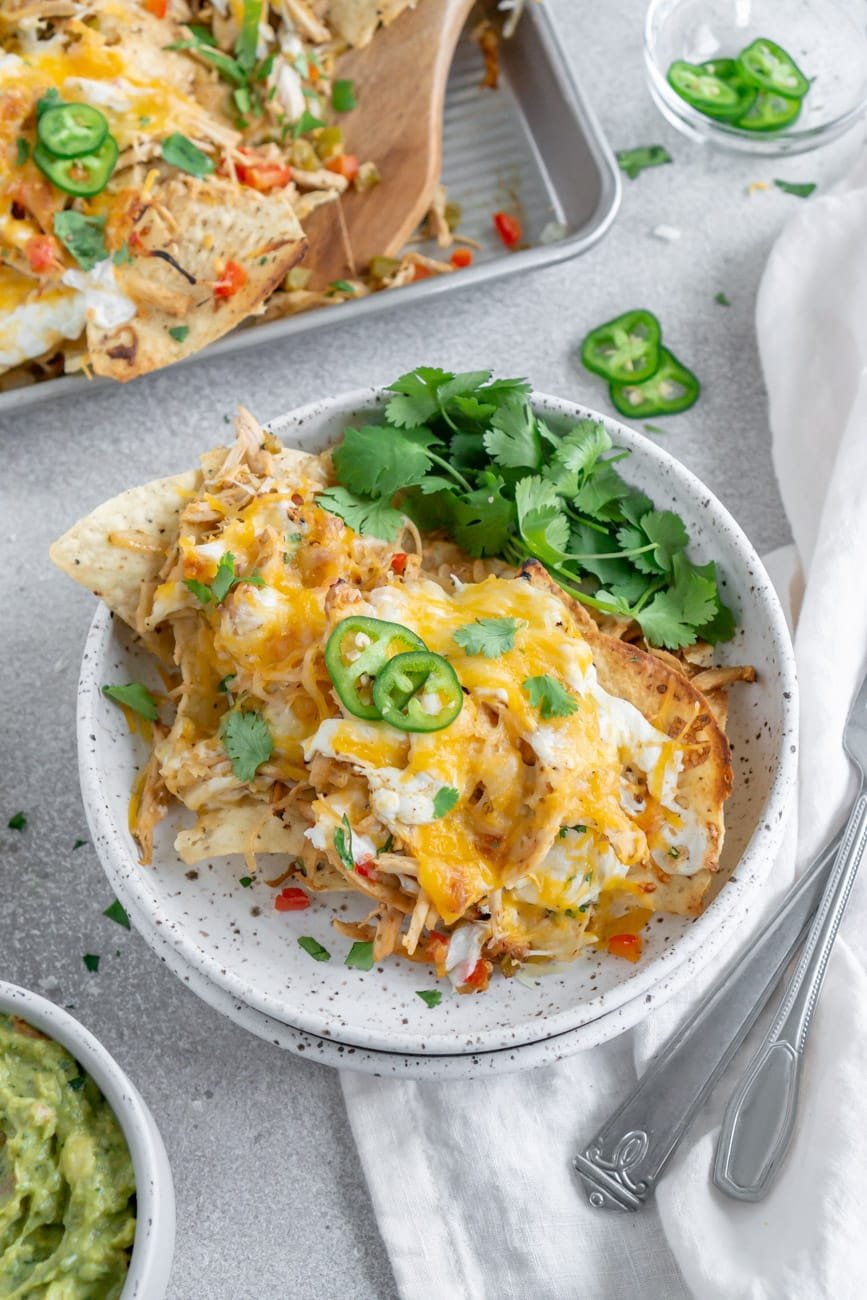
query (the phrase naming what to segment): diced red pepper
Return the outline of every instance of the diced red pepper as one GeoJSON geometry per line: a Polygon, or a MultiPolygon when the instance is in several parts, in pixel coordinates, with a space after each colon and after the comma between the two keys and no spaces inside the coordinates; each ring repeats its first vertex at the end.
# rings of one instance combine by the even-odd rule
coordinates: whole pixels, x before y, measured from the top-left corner
{"type": "Polygon", "coordinates": [[[241,149],[242,160],[236,161],[235,168],[239,180],[247,186],[264,193],[276,188],[283,188],[292,180],[292,172],[289,166],[274,159],[263,157],[252,150],[241,149]]]}
{"type": "Polygon", "coordinates": [[[413,281],[419,281],[431,277],[432,273],[430,269],[420,264],[416,264],[413,269],[413,281]]]}
{"type": "Polygon", "coordinates": [[[31,270],[36,274],[44,273],[59,266],[58,247],[52,236],[46,235],[33,235],[25,244],[25,251],[31,270]]]}
{"type": "Polygon", "coordinates": [[[371,878],[375,873],[374,860],[371,858],[366,858],[355,863],[355,871],[365,878],[371,878]]]}
{"type": "Polygon", "coordinates": [[[458,247],[452,254],[450,260],[452,266],[456,269],[462,269],[470,266],[473,261],[473,254],[468,248],[458,247]]]}
{"type": "Polygon", "coordinates": [[[350,182],[357,177],[359,170],[359,161],[357,155],[347,154],[342,154],[326,161],[325,166],[327,170],[343,176],[350,182]]]}
{"type": "Polygon", "coordinates": [[[607,944],[608,952],[612,955],[624,958],[634,963],[640,960],[643,945],[641,935],[624,933],[614,935],[609,938],[607,944]]]}
{"type": "Polygon", "coordinates": [[[214,287],[214,293],[216,298],[231,298],[247,281],[247,273],[243,266],[232,260],[228,260],[222,273],[214,287]]]}
{"type": "Polygon", "coordinates": [[[513,248],[522,240],[523,232],[521,223],[515,216],[499,210],[493,216],[493,222],[500,239],[507,248],[513,248]]]}
{"type": "Polygon", "coordinates": [[[492,968],[491,963],[481,958],[476,963],[469,975],[465,981],[463,987],[481,991],[487,989],[492,968]]]}
{"type": "Polygon", "coordinates": [[[149,13],[158,18],[165,18],[167,11],[168,0],[144,0],[144,9],[149,13]]]}
{"type": "Polygon", "coordinates": [[[286,887],[276,895],[274,903],[275,909],[280,912],[304,910],[310,906],[310,899],[303,889],[292,887],[286,887]]]}
{"type": "Polygon", "coordinates": [[[408,556],[402,552],[396,552],[392,558],[390,566],[392,572],[398,575],[402,575],[405,570],[408,556]]]}

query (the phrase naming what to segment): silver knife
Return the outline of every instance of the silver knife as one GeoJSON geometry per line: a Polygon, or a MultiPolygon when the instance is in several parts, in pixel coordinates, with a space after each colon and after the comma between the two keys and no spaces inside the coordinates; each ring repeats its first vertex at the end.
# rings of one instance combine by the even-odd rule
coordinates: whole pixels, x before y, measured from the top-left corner
{"type": "Polygon", "coordinates": [[[697,1008],[655,1056],[632,1093],[573,1162],[593,1208],[628,1211],[639,1210],[653,1194],[656,1183],[707,1095],[731,1060],[773,992],[803,938],[824,889],[841,840],[838,833],[788,891],[775,914],[739,956],[733,960],[697,1008]]]}

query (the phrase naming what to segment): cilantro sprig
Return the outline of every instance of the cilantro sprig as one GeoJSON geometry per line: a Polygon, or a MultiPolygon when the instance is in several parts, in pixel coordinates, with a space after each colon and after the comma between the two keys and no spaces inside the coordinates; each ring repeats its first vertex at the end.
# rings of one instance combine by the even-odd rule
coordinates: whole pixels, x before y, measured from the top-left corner
{"type": "MultiPolygon", "coordinates": [[[[630,451],[615,448],[604,424],[586,418],[554,430],[536,415],[529,400],[530,386],[524,379],[493,380],[488,370],[454,373],[422,366],[392,383],[383,423],[348,428],[333,455],[337,485],[319,493],[318,503],[358,532],[394,541],[408,516],[423,531],[443,531],[472,557],[498,555],[515,566],[538,560],[569,596],[603,614],[636,621],[650,644],[676,650],[702,639],[714,643],[733,636],[735,618],[722,602],[715,564],[696,565],[687,555],[689,536],[682,520],[674,511],[656,509],[653,500],[621,476],[618,467],[630,451]]],[[[466,652],[496,656],[511,648],[504,620],[480,620],[457,631],[456,640],[466,652]]]]}
{"type": "Polygon", "coordinates": [[[220,604],[236,585],[244,583],[260,587],[264,586],[264,579],[258,574],[243,576],[237,574],[234,555],[227,551],[220,559],[214,579],[209,586],[196,579],[184,579],[184,584],[197,598],[203,606],[212,602],[220,604]]]}

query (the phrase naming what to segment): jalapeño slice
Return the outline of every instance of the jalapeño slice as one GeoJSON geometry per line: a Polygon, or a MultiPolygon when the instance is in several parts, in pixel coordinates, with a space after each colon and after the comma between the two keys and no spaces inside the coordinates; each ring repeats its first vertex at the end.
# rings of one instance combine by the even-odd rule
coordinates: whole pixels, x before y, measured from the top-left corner
{"type": "Polygon", "coordinates": [[[425,650],[424,642],[413,632],[399,624],[362,616],[351,616],[338,623],[330,635],[325,650],[325,663],[339,698],[352,715],[365,720],[380,720],[382,715],[373,698],[374,680],[392,657],[416,650],[425,650]]]}
{"type": "Polygon", "coordinates": [[[64,192],[77,197],[91,197],[100,193],[105,187],[113,172],[118,156],[118,147],[112,135],[107,135],[99,149],[94,153],[72,158],[57,158],[50,155],[41,144],[37,144],[33,152],[33,160],[51,183],[64,192]]]}
{"type": "Polygon", "coordinates": [[[724,120],[735,119],[743,110],[742,95],[737,87],[702,66],[679,60],[672,63],[668,70],[667,79],[672,87],[689,105],[705,115],[724,120]]]}
{"type": "Polygon", "coordinates": [[[764,91],[800,100],[808,93],[810,82],[786,50],[769,38],[758,38],[742,50],[736,60],[744,76],[764,91]]]}
{"type": "Polygon", "coordinates": [[[724,58],[703,62],[700,66],[712,75],[724,81],[736,91],[739,97],[739,108],[733,118],[726,117],[725,119],[739,124],[741,118],[754,102],[758,93],[758,88],[743,75],[735,59],[724,58]]]}
{"type": "Polygon", "coordinates": [[[462,688],[453,668],[443,657],[425,649],[400,654],[391,659],[377,676],[373,685],[373,698],[383,720],[398,729],[409,732],[434,732],[449,726],[461,712],[463,701],[462,688]]]}
{"type": "Polygon", "coordinates": [[[655,315],[643,309],[636,309],[622,314],[590,331],[582,343],[581,359],[587,369],[612,381],[641,381],[654,373],[659,363],[661,328],[655,315]]]}
{"type": "Polygon", "coordinates": [[[57,158],[72,158],[97,152],[108,134],[109,125],[105,116],[97,109],[87,103],[67,103],[46,109],[39,117],[37,131],[38,141],[47,152],[57,158]]]}
{"type": "Polygon", "coordinates": [[[678,413],[692,407],[700,394],[700,383],[696,376],[676,359],[668,350],[662,348],[659,368],[650,378],[640,383],[611,383],[610,393],[613,404],[620,413],[637,418],[644,418],[678,413]]]}
{"type": "Polygon", "coordinates": [[[775,92],[759,91],[751,105],[737,122],[737,126],[741,129],[758,132],[773,132],[789,125],[797,119],[801,111],[801,101],[775,92]]]}

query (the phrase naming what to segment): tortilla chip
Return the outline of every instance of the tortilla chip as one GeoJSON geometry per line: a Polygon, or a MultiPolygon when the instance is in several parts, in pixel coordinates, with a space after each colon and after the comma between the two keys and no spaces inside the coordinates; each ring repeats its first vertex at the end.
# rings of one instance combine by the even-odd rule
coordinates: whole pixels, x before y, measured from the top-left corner
{"type": "Polygon", "coordinates": [[[174,176],[134,200],[131,211],[130,248],[136,252],[131,264],[117,268],[118,283],[140,308],[134,320],[108,331],[89,322],[86,338],[94,372],[123,382],[191,355],[236,326],[257,309],[303,255],[307,243],[289,200],[279,194],[268,195],[212,175],[203,183],[189,176],[174,176]],[[228,298],[215,295],[215,285],[228,261],[240,265],[247,279],[228,298]]]}
{"type": "MultiPolygon", "coordinates": [[[[103,600],[109,608],[133,629],[138,630],[136,618],[142,587],[154,582],[177,538],[180,512],[197,489],[201,479],[200,471],[192,470],[180,475],[162,479],[128,490],[106,502],[76,524],[51,546],[48,556],[62,571],[103,600]]],[[[163,660],[172,660],[164,639],[158,632],[143,632],[142,637],[146,645],[163,660]]]]}
{"type": "Polygon", "coordinates": [[[724,804],[731,791],[733,776],[728,743],[706,698],[691,683],[687,677],[658,658],[626,642],[603,633],[584,607],[566,594],[536,561],[526,564],[522,573],[529,581],[559,597],[572,611],[592,651],[600,685],[608,692],[633,704],[650,723],[674,739],[689,739],[690,759],[679,776],[677,801],[695,815],[707,831],[708,849],[702,867],[691,875],[673,874],[663,881],[657,871],[630,868],[629,879],[637,885],[653,885],[653,889],[642,896],[642,905],[658,911],[689,915],[700,915],[703,898],[717,869],[724,836],[724,804]]]}
{"type": "Polygon", "coordinates": [[[211,857],[233,854],[284,854],[296,859],[303,850],[306,823],[299,819],[294,822],[283,820],[271,811],[268,805],[260,801],[250,800],[239,802],[231,807],[201,814],[193,827],[180,831],[175,840],[175,848],[184,863],[192,864],[211,857]]]}

